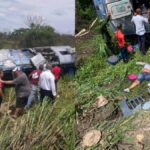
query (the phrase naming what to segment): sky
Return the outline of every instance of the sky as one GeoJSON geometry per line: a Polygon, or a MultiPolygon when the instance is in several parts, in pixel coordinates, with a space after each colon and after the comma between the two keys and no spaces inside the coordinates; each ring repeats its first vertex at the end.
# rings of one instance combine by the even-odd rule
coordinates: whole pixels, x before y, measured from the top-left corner
{"type": "Polygon", "coordinates": [[[75,26],[75,0],[0,0],[0,31],[3,32],[8,32],[23,27],[23,28],[27,28],[26,21],[28,16],[40,16],[44,19],[44,23],[51,26],[55,29],[56,32],[63,34],[74,34],[75,26]]]}

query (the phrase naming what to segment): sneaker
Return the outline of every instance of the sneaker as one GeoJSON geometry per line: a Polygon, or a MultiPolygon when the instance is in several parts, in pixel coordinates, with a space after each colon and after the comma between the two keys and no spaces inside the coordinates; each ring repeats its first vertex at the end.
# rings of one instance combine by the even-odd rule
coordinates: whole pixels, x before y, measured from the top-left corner
{"type": "Polygon", "coordinates": [[[147,86],[150,87],[150,83],[148,83],[147,86]]]}
{"type": "Polygon", "coordinates": [[[124,89],[124,91],[125,92],[129,93],[131,91],[129,90],[131,89],[128,88],[124,89]]]}

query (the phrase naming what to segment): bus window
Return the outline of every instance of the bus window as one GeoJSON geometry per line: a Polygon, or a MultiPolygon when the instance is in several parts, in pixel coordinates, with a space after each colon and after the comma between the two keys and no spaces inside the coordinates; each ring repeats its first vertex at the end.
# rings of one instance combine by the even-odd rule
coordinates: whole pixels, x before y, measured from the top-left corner
{"type": "Polygon", "coordinates": [[[119,0],[121,1],[112,2],[114,3],[109,3],[107,4],[107,8],[108,12],[112,13],[111,14],[111,18],[113,19],[116,19],[127,16],[131,15],[131,12],[132,8],[131,4],[129,0],[119,0]]]}

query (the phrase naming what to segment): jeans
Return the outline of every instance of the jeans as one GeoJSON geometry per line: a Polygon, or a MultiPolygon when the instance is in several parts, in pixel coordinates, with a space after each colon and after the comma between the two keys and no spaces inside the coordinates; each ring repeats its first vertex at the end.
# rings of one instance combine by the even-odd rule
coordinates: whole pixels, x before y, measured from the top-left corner
{"type": "Polygon", "coordinates": [[[121,55],[124,62],[128,60],[128,55],[127,48],[125,47],[121,48],[120,49],[121,55]]]}
{"type": "Polygon", "coordinates": [[[145,54],[146,50],[145,52],[145,35],[138,35],[138,38],[139,48],[142,54],[145,54]]]}
{"type": "Polygon", "coordinates": [[[148,81],[150,81],[150,73],[147,73],[143,72],[139,74],[137,78],[137,80],[141,82],[145,80],[148,81]]]}
{"type": "Polygon", "coordinates": [[[39,96],[38,98],[39,92],[39,87],[34,85],[32,85],[31,92],[29,96],[28,101],[26,107],[28,108],[32,106],[33,102],[33,101],[38,102],[39,100],[39,96]]]}

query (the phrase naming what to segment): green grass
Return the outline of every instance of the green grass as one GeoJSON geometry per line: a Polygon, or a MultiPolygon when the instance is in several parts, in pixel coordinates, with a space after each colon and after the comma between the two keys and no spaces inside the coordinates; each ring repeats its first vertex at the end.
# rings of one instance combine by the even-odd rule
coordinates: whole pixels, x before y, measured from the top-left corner
{"type": "MultiPolygon", "coordinates": [[[[139,95],[145,95],[147,92],[147,82],[146,81],[129,93],[123,93],[123,89],[129,86],[132,82],[127,79],[127,75],[130,73],[134,73],[138,74],[142,68],[142,66],[136,65],[136,61],[141,61],[145,62],[150,63],[150,52],[148,52],[146,56],[142,56],[138,51],[133,55],[130,56],[129,62],[125,65],[121,60],[117,65],[113,66],[107,63],[107,56],[105,52],[107,48],[106,42],[101,35],[96,35],[92,38],[87,40],[80,41],[82,42],[77,43],[77,51],[81,52],[82,50],[87,49],[94,48],[92,54],[85,58],[82,64],[77,73],[75,82],[76,90],[76,104],[85,112],[91,112],[92,106],[95,101],[97,96],[104,95],[109,101],[109,103],[113,103],[118,107],[121,101],[118,101],[117,96],[122,98],[126,97],[130,99],[139,95]]],[[[125,133],[134,129],[131,124],[134,119],[136,115],[131,116],[133,117],[125,118],[116,118],[113,120],[109,120],[101,121],[100,119],[96,126],[91,126],[91,128],[97,128],[103,131],[103,136],[102,140],[104,145],[100,148],[102,149],[107,147],[108,149],[112,150],[116,144],[125,138],[125,133]]],[[[90,149],[96,150],[100,146],[99,144],[94,147],[90,149]]],[[[78,114],[81,115],[83,114],[78,114]]]]}
{"type": "Polygon", "coordinates": [[[16,122],[12,121],[9,116],[3,116],[5,117],[1,118],[0,127],[1,134],[0,135],[0,140],[1,150],[13,149],[14,150],[26,150],[30,149],[35,150],[61,149],[66,149],[73,150],[74,148],[74,112],[74,89],[73,78],[69,77],[65,77],[59,81],[59,88],[58,86],[60,98],[57,98],[54,104],[49,104],[45,99],[45,101],[42,105],[38,104],[34,105],[31,109],[27,111],[28,112],[16,120],[16,122]],[[71,92],[66,92],[66,91],[70,91],[71,92]]]}

